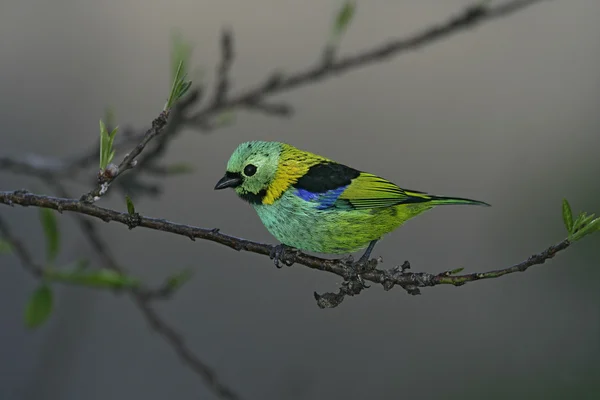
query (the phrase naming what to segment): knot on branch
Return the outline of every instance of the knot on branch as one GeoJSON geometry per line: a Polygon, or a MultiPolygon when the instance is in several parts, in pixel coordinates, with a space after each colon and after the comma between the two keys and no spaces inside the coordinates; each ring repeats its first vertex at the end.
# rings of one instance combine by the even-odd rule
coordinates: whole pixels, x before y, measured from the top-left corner
{"type": "Polygon", "coordinates": [[[345,297],[346,296],[352,296],[360,294],[363,289],[367,288],[362,281],[357,278],[349,280],[345,280],[342,284],[342,286],[337,293],[327,292],[321,295],[314,291],[314,296],[317,303],[318,307],[322,309],[327,308],[334,308],[341,304],[345,297]]]}
{"type": "Polygon", "coordinates": [[[405,261],[401,266],[397,266],[384,272],[382,285],[386,291],[392,289],[395,285],[399,285],[411,295],[421,295],[420,287],[434,286],[436,284],[434,281],[434,275],[427,273],[413,273],[405,272],[411,268],[409,261],[405,261]]]}
{"type": "Polygon", "coordinates": [[[142,218],[140,214],[136,212],[130,214],[129,213],[125,219],[126,224],[129,230],[131,230],[140,225],[142,221],[142,218]]]}
{"type": "Polygon", "coordinates": [[[22,196],[32,193],[25,189],[17,189],[19,190],[15,190],[14,193],[17,196],[22,196]]]}
{"type": "Polygon", "coordinates": [[[99,171],[98,173],[97,180],[99,185],[101,185],[112,181],[119,173],[119,167],[113,163],[109,163],[104,169],[99,171]]]}
{"type": "Polygon", "coordinates": [[[158,131],[162,130],[167,123],[169,118],[170,110],[168,109],[163,111],[162,111],[157,118],[155,118],[152,122],[152,129],[156,131],[158,131]]]}

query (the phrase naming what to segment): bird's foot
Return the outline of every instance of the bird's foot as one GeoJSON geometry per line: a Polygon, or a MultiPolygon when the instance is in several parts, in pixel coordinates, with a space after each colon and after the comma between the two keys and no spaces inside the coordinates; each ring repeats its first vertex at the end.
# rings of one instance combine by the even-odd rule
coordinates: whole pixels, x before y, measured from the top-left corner
{"type": "Polygon", "coordinates": [[[275,266],[278,268],[282,268],[281,262],[287,266],[290,266],[294,264],[297,254],[299,250],[293,247],[284,244],[280,244],[273,247],[270,253],[270,257],[274,262],[275,266]]]}
{"type": "Polygon", "coordinates": [[[373,259],[369,260],[368,256],[366,257],[362,256],[359,260],[355,261],[351,254],[347,257],[342,259],[342,262],[346,265],[347,280],[356,280],[360,284],[362,288],[368,288],[371,286],[366,284],[361,274],[372,271],[377,267],[378,261],[377,259],[373,259]]]}
{"type": "Polygon", "coordinates": [[[378,240],[372,240],[369,244],[366,250],[358,261],[354,262],[352,255],[350,255],[341,261],[346,265],[346,270],[349,280],[356,280],[362,288],[369,288],[370,286],[365,284],[361,274],[368,272],[373,271],[381,260],[379,259],[370,259],[370,256],[373,249],[378,240]]]}

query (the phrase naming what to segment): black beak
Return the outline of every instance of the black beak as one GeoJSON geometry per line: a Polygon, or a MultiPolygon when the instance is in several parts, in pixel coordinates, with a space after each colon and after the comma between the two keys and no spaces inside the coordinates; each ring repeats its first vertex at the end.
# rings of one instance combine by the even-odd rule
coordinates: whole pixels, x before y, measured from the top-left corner
{"type": "Polygon", "coordinates": [[[226,188],[233,188],[239,186],[243,180],[240,174],[236,173],[227,172],[224,177],[219,180],[213,190],[218,190],[226,188]]]}

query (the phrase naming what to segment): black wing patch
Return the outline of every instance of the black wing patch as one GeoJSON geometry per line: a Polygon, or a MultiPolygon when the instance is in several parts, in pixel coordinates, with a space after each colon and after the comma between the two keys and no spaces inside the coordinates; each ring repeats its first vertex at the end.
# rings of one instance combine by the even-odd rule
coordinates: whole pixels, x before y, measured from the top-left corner
{"type": "Polygon", "coordinates": [[[309,168],[308,172],[297,181],[293,186],[298,189],[302,189],[314,193],[322,193],[349,185],[351,181],[360,175],[360,171],[341,164],[329,162],[323,162],[315,165],[309,168]]]}

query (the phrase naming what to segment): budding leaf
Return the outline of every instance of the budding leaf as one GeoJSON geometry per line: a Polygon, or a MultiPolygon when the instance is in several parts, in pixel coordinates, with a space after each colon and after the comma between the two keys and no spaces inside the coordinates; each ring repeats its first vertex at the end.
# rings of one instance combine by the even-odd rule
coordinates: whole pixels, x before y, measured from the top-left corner
{"type": "Polygon", "coordinates": [[[92,286],[120,288],[134,288],[139,286],[139,282],[137,279],[126,276],[112,270],[102,269],[97,271],[91,272],[83,276],[82,277],[85,284],[92,286]]]}
{"type": "Polygon", "coordinates": [[[183,39],[181,32],[173,32],[171,39],[171,77],[172,81],[176,81],[179,76],[183,75],[187,75],[189,63],[193,48],[191,44],[183,39]]]}
{"type": "Polygon", "coordinates": [[[50,287],[46,284],[42,284],[31,295],[25,310],[25,325],[29,328],[36,328],[45,322],[52,312],[53,306],[53,295],[50,287]]]}
{"type": "Polygon", "coordinates": [[[568,233],[572,233],[573,231],[573,224],[572,213],[570,205],[566,199],[563,199],[562,209],[563,219],[566,228],[568,233]]]}
{"type": "Polygon", "coordinates": [[[451,275],[455,275],[463,271],[464,269],[464,267],[459,267],[461,268],[457,268],[452,270],[448,272],[450,276],[451,275]]]}
{"type": "Polygon", "coordinates": [[[11,252],[12,250],[10,243],[4,240],[0,239],[0,254],[6,254],[11,252]]]}
{"type": "Polygon", "coordinates": [[[192,82],[188,80],[189,81],[186,81],[182,80],[176,92],[176,99],[179,99],[188,91],[192,84],[192,82]]]}
{"type": "Polygon", "coordinates": [[[339,11],[336,17],[334,27],[334,35],[339,36],[346,30],[350,23],[355,13],[356,7],[356,3],[353,1],[346,1],[343,6],[339,11]]]}
{"type": "Polygon", "coordinates": [[[133,203],[131,199],[128,195],[125,196],[127,207],[128,213],[131,215],[135,214],[135,208],[133,203]]]}
{"type": "Polygon", "coordinates": [[[102,120],[98,123],[100,124],[100,169],[104,170],[114,157],[115,153],[113,149],[113,145],[114,141],[118,128],[118,126],[113,129],[109,134],[107,130],[106,126],[102,120]]]}
{"type": "Polygon", "coordinates": [[[139,280],[126,276],[112,270],[106,269],[94,270],[92,271],[79,267],[71,271],[48,269],[44,270],[44,275],[47,280],[72,284],[77,285],[101,288],[134,288],[139,286],[139,280]]]}
{"type": "Polygon", "coordinates": [[[191,279],[192,275],[192,271],[190,270],[185,270],[180,272],[179,272],[169,277],[167,281],[167,284],[171,290],[174,290],[179,288],[184,284],[191,279]]]}
{"type": "Polygon", "coordinates": [[[187,79],[189,67],[189,63],[192,52],[192,45],[184,40],[179,32],[172,35],[171,62],[171,71],[172,87],[167,101],[164,108],[166,110],[172,108],[175,103],[188,91],[191,86],[192,82],[187,79]]]}
{"type": "Polygon", "coordinates": [[[59,250],[60,241],[59,234],[56,217],[54,211],[54,210],[46,208],[40,208],[40,218],[44,231],[46,237],[47,251],[47,261],[50,263],[55,260],[59,250]]]}
{"type": "Polygon", "coordinates": [[[600,230],[600,218],[592,219],[596,216],[593,214],[582,220],[579,227],[576,227],[576,231],[571,235],[570,240],[575,241],[579,240],[585,236],[600,230]]]}
{"type": "Polygon", "coordinates": [[[101,120],[99,121],[100,127],[100,161],[99,165],[101,170],[102,170],[107,166],[104,162],[106,158],[105,153],[106,155],[107,149],[106,151],[108,144],[108,133],[105,125],[103,121],[101,120]]]}

